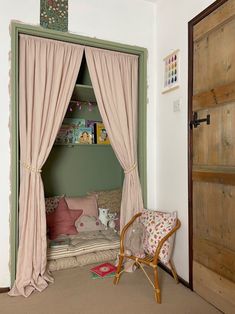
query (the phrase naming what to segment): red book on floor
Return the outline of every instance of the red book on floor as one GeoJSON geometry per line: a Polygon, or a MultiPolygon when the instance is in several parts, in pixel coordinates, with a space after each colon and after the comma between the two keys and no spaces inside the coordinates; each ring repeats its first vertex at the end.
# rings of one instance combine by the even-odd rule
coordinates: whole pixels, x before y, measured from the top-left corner
{"type": "Polygon", "coordinates": [[[91,272],[95,273],[101,277],[104,277],[109,274],[116,271],[116,267],[113,264],[109,263],[106,263],[99,265],[91,269],[90,268],[91,272]]]}

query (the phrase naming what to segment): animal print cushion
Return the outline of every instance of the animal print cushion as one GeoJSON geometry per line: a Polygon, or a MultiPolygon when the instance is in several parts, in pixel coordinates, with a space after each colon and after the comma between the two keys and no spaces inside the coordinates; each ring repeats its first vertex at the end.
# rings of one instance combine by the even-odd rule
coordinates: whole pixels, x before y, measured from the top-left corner
{"type": "Polygon", "coordinates": [[[64,195],[60,196],[47,197],[45,198],[45,202],[46,212],[47,214],[50,213],[54,212],[55,210],[58,206],[59,202],[62,197],[64,197],[64,195]]]}
{"type": "MultiPolygon", "coordinates": [[[[144,251],[150,255],[154,255],[157,247],[162,238],[165,236],[175,227],[177,219],[177,213],[175,212],[171,213],[155,211],[151,210],[144,210],[141,216],[141,221],[145,227],[145,233],[143,241],[144,251]]],[[[167,265],[171,257],[174,241],[174,233],[163,245],[161,250],[159,256],[160,261],[167,265]]]]}

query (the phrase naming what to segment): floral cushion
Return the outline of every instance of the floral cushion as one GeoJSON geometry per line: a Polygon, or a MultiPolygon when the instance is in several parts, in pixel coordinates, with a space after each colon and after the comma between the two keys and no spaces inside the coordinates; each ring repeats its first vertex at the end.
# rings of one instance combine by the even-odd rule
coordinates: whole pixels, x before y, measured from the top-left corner
{"type": "Polygon", "coordinates": [[[122,190],[118,188],[118,189],[109,190],[101,191],[89,192],[88,195],[94,195],[97,197],[98,207],[101,208],[108,208],[109,210],[109,212],[120,212],[121,201],[122,197],[122,190]]]}
{"type": "MultiPolygon", "coordinates": [[[[154,255],[157,247],[162,238],[166,236],[175,226],[177,221],[177,213],[175,212],[171,213],[155,211],[151,210],[144,210],[141,216],[141,221],[145,227],[145,233],[144,237],[143,242],[144,251],[150,255],[154,255]]],[[[171,257],[174,241],[174,233],[163,245],[161,250],[159,256],[160,261],[167,265],[171,257]]]]}

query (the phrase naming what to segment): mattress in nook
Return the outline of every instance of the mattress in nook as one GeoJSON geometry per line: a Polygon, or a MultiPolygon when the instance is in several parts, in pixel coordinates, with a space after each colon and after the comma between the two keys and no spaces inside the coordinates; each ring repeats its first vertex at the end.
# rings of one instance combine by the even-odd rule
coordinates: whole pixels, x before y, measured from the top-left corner
{"type": "Polygon", "coordinates": [[[58,240],[61,240],[61,245],[53,245],[52,241],[48,240],[48,244],[47,259],[49,260],[62,258],[67,257],[77,256],[89,253],[113,249],[116,249],[120,247],[120,239],[118,234],[113,231],[113,229],[107,229],[107,230],[84,232],[81,232],[76,235],[64,236],[60,236],[58,240]]]}

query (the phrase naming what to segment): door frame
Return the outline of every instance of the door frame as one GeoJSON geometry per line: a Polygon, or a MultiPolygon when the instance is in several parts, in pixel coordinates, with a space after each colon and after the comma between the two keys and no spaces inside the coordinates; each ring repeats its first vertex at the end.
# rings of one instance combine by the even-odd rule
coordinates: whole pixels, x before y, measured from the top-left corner
{"type": "Polygon", "coordinates": [[[139,56],[138,91],[138,151],[139,173],[143,196],[144,206],[147,207],[147,154],[146,135],[147,81],[147,49],[142,47],[134,46],[108,41],[53,30],[45,29],[40,26],[29,25],[16,22],[12,22],[11,25],[11,131],[11,190],[10,219],[10,263],[11,287],[15,281],[16,271],[17,254],[18,244],[18,226],[19,222],[18,211],[19,187],[19,163],[20,159],[19,142],[19,98],[18,96],[19,90],[18,86],[19,82],[19,35],[24,34],[51,39],[104,49],[133,54],[139,56]]]}
{"type": "Polygon", "coordinates": [[[192,174],[193,152],[193,129],[190,128],[190,122],[193,119],[192,114],[192,107],[193,85],[193,61],[194,57],[193,50],[193,30],[194,26],[226,2],[229,0],[217,0],[196,16],[191,20],[189,21],[188,26],[188,214],[189,236],[189,286],[192,291],[193,289],[193,189],[192,174]]]}

